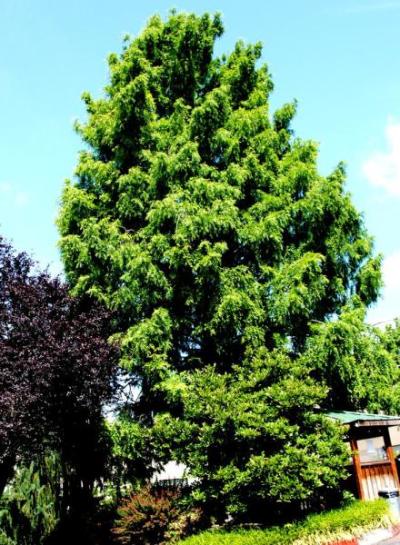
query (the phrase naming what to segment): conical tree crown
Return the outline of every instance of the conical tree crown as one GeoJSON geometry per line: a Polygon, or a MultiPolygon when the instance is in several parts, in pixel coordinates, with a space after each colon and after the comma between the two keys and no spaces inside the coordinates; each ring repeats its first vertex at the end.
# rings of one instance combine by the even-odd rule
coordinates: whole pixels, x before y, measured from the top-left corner
{"type": "Polygon", "coordinates": [[[124,366],[137,376],[144,392],[152,389],[173,373],[214,364],[219,371],[227,371],[261,349],[288,346],[296,353],[302,350],[312,322],[325,320],[355,296],[366,306],[375,300],[380,285],[379,258],[372,257],[372,243],[364,228],[362,219],[343,188],[345,176],[342,164],[327,178],[317,172],[317,144],[295,138],[290,126],[297,104],[286,104],[272,115],[269,111],[269,95],[273,87],[267,67],[259,64],[262,46],[237,43],[231,55],[213,58],[214,42],[222,33],[221,18],[172,13],[166,22],[154,16],[137,39],[127,39],[122,54],[109,56],[110,80],[102,99],[95,100],[84,94],[89,119],[77,128],[88,148],[81,153],[74,183],[66,183],[59,220],[62,254],[69,280],[76,293],[90,292],[118,311],[124,366]]]}

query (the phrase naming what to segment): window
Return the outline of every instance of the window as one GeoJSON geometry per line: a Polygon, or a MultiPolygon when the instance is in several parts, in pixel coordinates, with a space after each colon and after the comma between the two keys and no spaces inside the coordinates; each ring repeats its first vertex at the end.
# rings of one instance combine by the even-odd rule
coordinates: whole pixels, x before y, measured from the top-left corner
{"type": "Polygon", "coordinates": [[[382,436],[359,440],[357,442],[357,446],[360,457],[360,462],[371,462],[385,460],[387,459],[387,454],[385,446],[384,439],[382,436]]]}

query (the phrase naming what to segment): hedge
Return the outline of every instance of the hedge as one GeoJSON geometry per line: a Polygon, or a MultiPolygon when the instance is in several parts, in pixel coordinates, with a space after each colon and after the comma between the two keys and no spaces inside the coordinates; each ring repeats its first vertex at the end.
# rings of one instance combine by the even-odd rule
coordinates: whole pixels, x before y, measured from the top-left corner
{"type": "Polygon", "coordinates": [[[387,501],[381,499],[367,502],[355,501],[345,507],[309,516],[301,522],[286,525],[262,530],[245,530],[241,529],[232,531],[211,530],[188,538],[179,542],[179,545],[326,545],[338,541],[360,536],[372,529],[389,526],[392,522],[387,501]]]}

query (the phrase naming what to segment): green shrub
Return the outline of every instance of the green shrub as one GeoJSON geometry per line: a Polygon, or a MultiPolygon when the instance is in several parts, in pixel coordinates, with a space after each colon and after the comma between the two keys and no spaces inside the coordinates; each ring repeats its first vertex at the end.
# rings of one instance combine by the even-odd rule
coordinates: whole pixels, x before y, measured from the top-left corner
{"type": "Polygon", "coordinates": [[[388,504],[383,499],[371,502],[365,502],[355,501],[346,507],[308,516],[305,520],[301,522],[263,530],[248,530],[240,529],[232,532],[222,531],[209,531],[186,539],[180,542],[180,545],[325,545],[336,540],[360,536],[365,532],[372,529],[389,525],[390,519],[388,504]]]}
{"type": "Polygon", "coordinates": [[[58,521],[57,493],[54,488],[54,476],[57,471],[58,462],[55,455],[50,455],[43,460],[40,466],[31,463],[28,467],[22,466],[17,469],[14,479],[5,491],[0,500],[0,545],[41,545],[54,529],[58,521]]]}

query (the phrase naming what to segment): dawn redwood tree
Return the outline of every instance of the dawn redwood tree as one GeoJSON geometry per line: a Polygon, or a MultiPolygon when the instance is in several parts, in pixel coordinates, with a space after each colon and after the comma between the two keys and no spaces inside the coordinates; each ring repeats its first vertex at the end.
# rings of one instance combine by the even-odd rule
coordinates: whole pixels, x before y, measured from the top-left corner
{"type": "Polygon", "coordinates": [[[64,476],[64,495],[76,492],[76,487],[88,490],[102,470],[104,443],[102,408],[113,396],[117,350],[107,342],[110,324],[110,313],[88,297],[72,298],[68,293],[68,287],[58,279],[51,278],[48,273],[38,271],[30,257],[23,253],[18,254],[0,237],[0,495],[11,475],[15,464],[28,462],[53,450],[60,454],[64,476]]]}
{"type": "MultiPolygon", "coordinates": [[[[268,487],[271,456],[284,452],[294,463],[292,500],[305,500],[325,486],[335,486],[343,471],[331,451],[338,452],[337,442],[328,424],[311,425],[313,404],[324,402],[323,388],[329,385],[329,375],[319,376],[319,386],[304,379],[315,372],[303,352],[307,351],[314,324],[339,318],[344,305],[367,306],[377,298],[381,281],[379,257],[373,257],[372,241],[344,188],[345,172],[341,164],[326,178],[317,172],[317,144],[295,138],[290,126],[297,104],[287,104],[271,115],[268,99],[273,87],[267,67],[259,64],[261,46],[238,42],[229,56],[213,57],[214,41],[224,32],[219,16],[172,13],[166,22],[156,15],[137,38],[127,38],[122,54],[109,56],[110,78],[103,97],[97,100],[84,93],[89,119],[76,127],[86,145],[80,156],[75,182],[66,182],[58,224],[67,277],[75,295],[91,294],[117,313],[122,367],[131,374],[131,381],[141,392],[130,408],[136,435],[138,426],[149,428],[161,420],[171,443],[165,437],[166,457],[174,455],[194,469],[202,482],[212,482],[199,468],[212,473],[219,467],[220,491],[241,481],[261,497],[289,501],[280,488],[268,487]],[[192,429],[218,420],[217,400],[226,404],[227,423],[218,429],[220,455],[192,429]],[[293,378],[310,389],[302,406],[276,385],[290,375],[287,364],[304,366],[293,378]],[[257,413],[254,429],[239,433],[235,421],[235,389],[249,421],[257,413]],[[301,475],[324,464],[328,472],[301,484],[301,475]],[[201,399],[196,403],[188,393],[210,396],[214,408],[208,414],[201,399]],[[213,386],[232,392],[223,400],[210,394],[213,386]],[[262,378],[256,385],[246,385],[256,365],[262,378]],[[263,415],[279,419],[280,426],[263,426],[263,415]],[[318,456],[308,458],[312,442],[319,440],[318,456]],[[242,456],[235,458],[236,440],[240,435],[242,456]],[[252,395],[261,396],[253,416],[252,395]],[[271,362],[277,361],[276,373],[270,372],[271,362]],[[169,434],[168,421],[176,430],[169,434]]],[[[243,498],[234,504],[243,508],[243,498]]]]}

